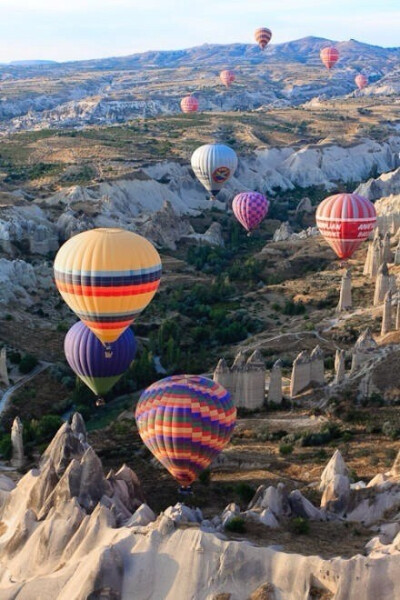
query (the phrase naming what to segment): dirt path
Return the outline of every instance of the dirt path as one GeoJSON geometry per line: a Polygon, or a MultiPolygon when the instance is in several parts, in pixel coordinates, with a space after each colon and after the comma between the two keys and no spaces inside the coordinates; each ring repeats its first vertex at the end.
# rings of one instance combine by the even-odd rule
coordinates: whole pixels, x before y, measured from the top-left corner
{"type": "Polygon", "coordinates": [[[38,365],[28,374],[24,377],[20,379],[17,383],[7,389],[4,393],[0,401],[0,416],[7,407],[14,392],[37,375],[45,370],[52,365],[51,363],[43,362],[38,365]]]}

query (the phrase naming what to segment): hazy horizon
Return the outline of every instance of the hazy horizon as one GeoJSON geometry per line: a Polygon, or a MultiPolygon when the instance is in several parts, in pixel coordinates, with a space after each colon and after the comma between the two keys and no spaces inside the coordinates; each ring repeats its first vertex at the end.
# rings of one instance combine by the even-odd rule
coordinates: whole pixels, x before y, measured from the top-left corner
{"type": "Polygon", "coordinates": [[[56,4],[46,0],[0,0],[0,63],[25,60],[52,60],[60,62],[128,55],[148,51],[177,50],[209,43],[253,43],[254,28],[267,25],[273,32],[272,42],[277,44],[310,36],[339,40],[356,39],[361,42],[386,47],[400,46],[400,7],[397,0],[386,0],[384,8],[377,2],[354,0],[351,5],[345,0],[337,0],[334,9],[314,0],[305,0],[300,4],[295,0],[270,0],[263,11],[258,0],[221,0],[217,3],[207,0],[186,9],[183,0],[148,0],[145,4],[137,0],[60,0],[56,4]]]}

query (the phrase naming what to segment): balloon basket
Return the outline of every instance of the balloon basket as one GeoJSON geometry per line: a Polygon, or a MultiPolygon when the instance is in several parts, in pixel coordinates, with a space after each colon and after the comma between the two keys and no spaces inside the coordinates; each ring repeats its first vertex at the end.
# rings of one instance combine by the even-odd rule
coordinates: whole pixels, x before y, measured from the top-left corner
{"type": "Polygon", "coordinates": [[[95,404],[97,408],[105,406],[106,403],[105,402],[104,398],[98,397],[96,400],[95,404]]]}
{"type": "Polygon", "coordinates": [[[110,345],[109,344],[105,344],[105,357],[107,358],[111,358],[113,355],[113,353],[110,345]]]}
{"type": "Polygon", "coordinates": [[[193,492],[191,486],[181,486],[178,488],[178,492],[180,496],[184,497],[188,497],[193,495],[193,492]]]}
{"type": "Polygon", "coordinates": [[[253,234],[249,231],[247,234],[247,237],[251,237],[252,235],[253,234]]]}

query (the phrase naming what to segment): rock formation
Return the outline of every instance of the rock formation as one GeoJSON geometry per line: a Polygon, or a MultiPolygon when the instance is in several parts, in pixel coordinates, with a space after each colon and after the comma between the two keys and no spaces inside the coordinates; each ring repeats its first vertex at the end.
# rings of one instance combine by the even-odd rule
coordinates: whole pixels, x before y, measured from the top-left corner
{"type": "Polygon", "coordinates": [[[293,233],[293,229],[291,227],[288,222],[283,222],[280,226],[274,233],[273,238],[273,242],[279,242],[286,241],[290,238],[293,233]]]}
{"type": "Polygon", "coordinates": [[[386,263],[382,263],[378,270],[375,287],[374,299],[373,303],[375,306],[381,305],[384,300],[386,293],[389,291],[391,282],[388,268],[386,263]]]}
{"type": "Polygon", "coordinates": [[[282,390],[282,361],[278,360],[274,364],[271,370],[270,375],[270,380],[268,394],[268,402],[280,405],[282,402],[283,397],[282,390]]]}
{"type": "Polygon", "coordinates": [[[19,469],[24,465],[25,461],[23,441],[23,425],[19,417],[16,417],[13,422],[11,431],[12,453],[11,463],[15,468],[19,469]]]}
{"type": "Polygon", "coordinates": [[[351,277],[351,273],[350,269],[346,269],[341,281],[341,285],[339,302],[338,304],[337,311],[340,312],[348,310],[352,308],[352,297],[351,286],[352,282],[351,277]]]}
{"type": "Polygon", "coordinates": [[[383,262],[388,264],[393,262],[393,254],[391,250],[391,240],[390,242],[391,236],[390,231],[387,231],[384,235],[383,241],[382,254],[382,262],[383,262]]]}
{"type": "Polygon", "coordinates": [[[335,371],[334,384],[340,384],[344,380],[345,374],[345,350],[337,349],[335,356],[335,371]]]}
{"type": "Polygon", "coordinates": [[[371,359],[378,346],[373,337],[372,336],[371,330],[368,328],[361,333],[353,349],[352,360],[351,373],[356,372],[364,362],[371,359]]]}
{"type": "Polygon", "coordinates": [[[384,300],[383,311],[381,331],[382,336],[388,333],[393,330],[392,309],[392,293],[390,289],[386,294],[384,300]]]}
{"type": "Polygon", "coordinates": [[[394,259],[394,263],[395,265],[399,265],[400,263],[400,239],[396,248],[394,259]]]}
{"type": "Polygon", "coordinates": [[[397,332],[400,328],[400,296],[398,293],[397,295],[396,309],[395,328],[397,332]]]}
{"type": "Polygon", "coordinates": [[[310,383],[314,385],[324,385],[325,381],[324,362],[324,354],[322,350],[318,344],[311,353],[310,358],[310,383]]]}
{"type": "Polygon", "coordinates": [[[246,355],[241,351],[236,355],[233,365],[229,368],[224,358],[220,360],[214,372],[213,378],[230,392],[235,406],[252,410],[260,409],[264,405],[265,399],[265,362],[260,352],[256,349],[246,362],[246,355]]]}
{"type": "Polygon", "coordinates": [[[0,354],[0,379],[4,384],[8,388],[10,384],[8,375],[7,362],[7,351],[5,346],[1,349],[0,354]]]}
{"type": "Polygon", "coordinates": [[[309,386],[311,382],[311,376],[310,357],[306,351],[302,351],[297,357],[293,363],[290,387],[290,394],[292,398],[294,397],[309,386]]]}

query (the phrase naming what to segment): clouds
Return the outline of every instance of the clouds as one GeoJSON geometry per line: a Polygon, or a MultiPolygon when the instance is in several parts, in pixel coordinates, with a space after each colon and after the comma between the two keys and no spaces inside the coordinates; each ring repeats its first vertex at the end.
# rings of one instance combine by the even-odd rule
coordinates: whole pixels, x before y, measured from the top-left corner
{"type": "Polygon", "coordinates": [[[268,0],[267,11],[260,0],[202,0],[191,3],[187,0],[0,0],[0,61],[40,58],[62,60],[120,55],[152,49],[175,49],[206,43],[252,42],[253,28],[264,24],[274,30],[273,42],[277,43],[310,35],[314,35],[340,40],[352,38],[388,46],[399,45],[400,11],[398,0],[385,0],[378,9],[378,0],[335,0],[335,3],[321,0],[268,0]]]}

